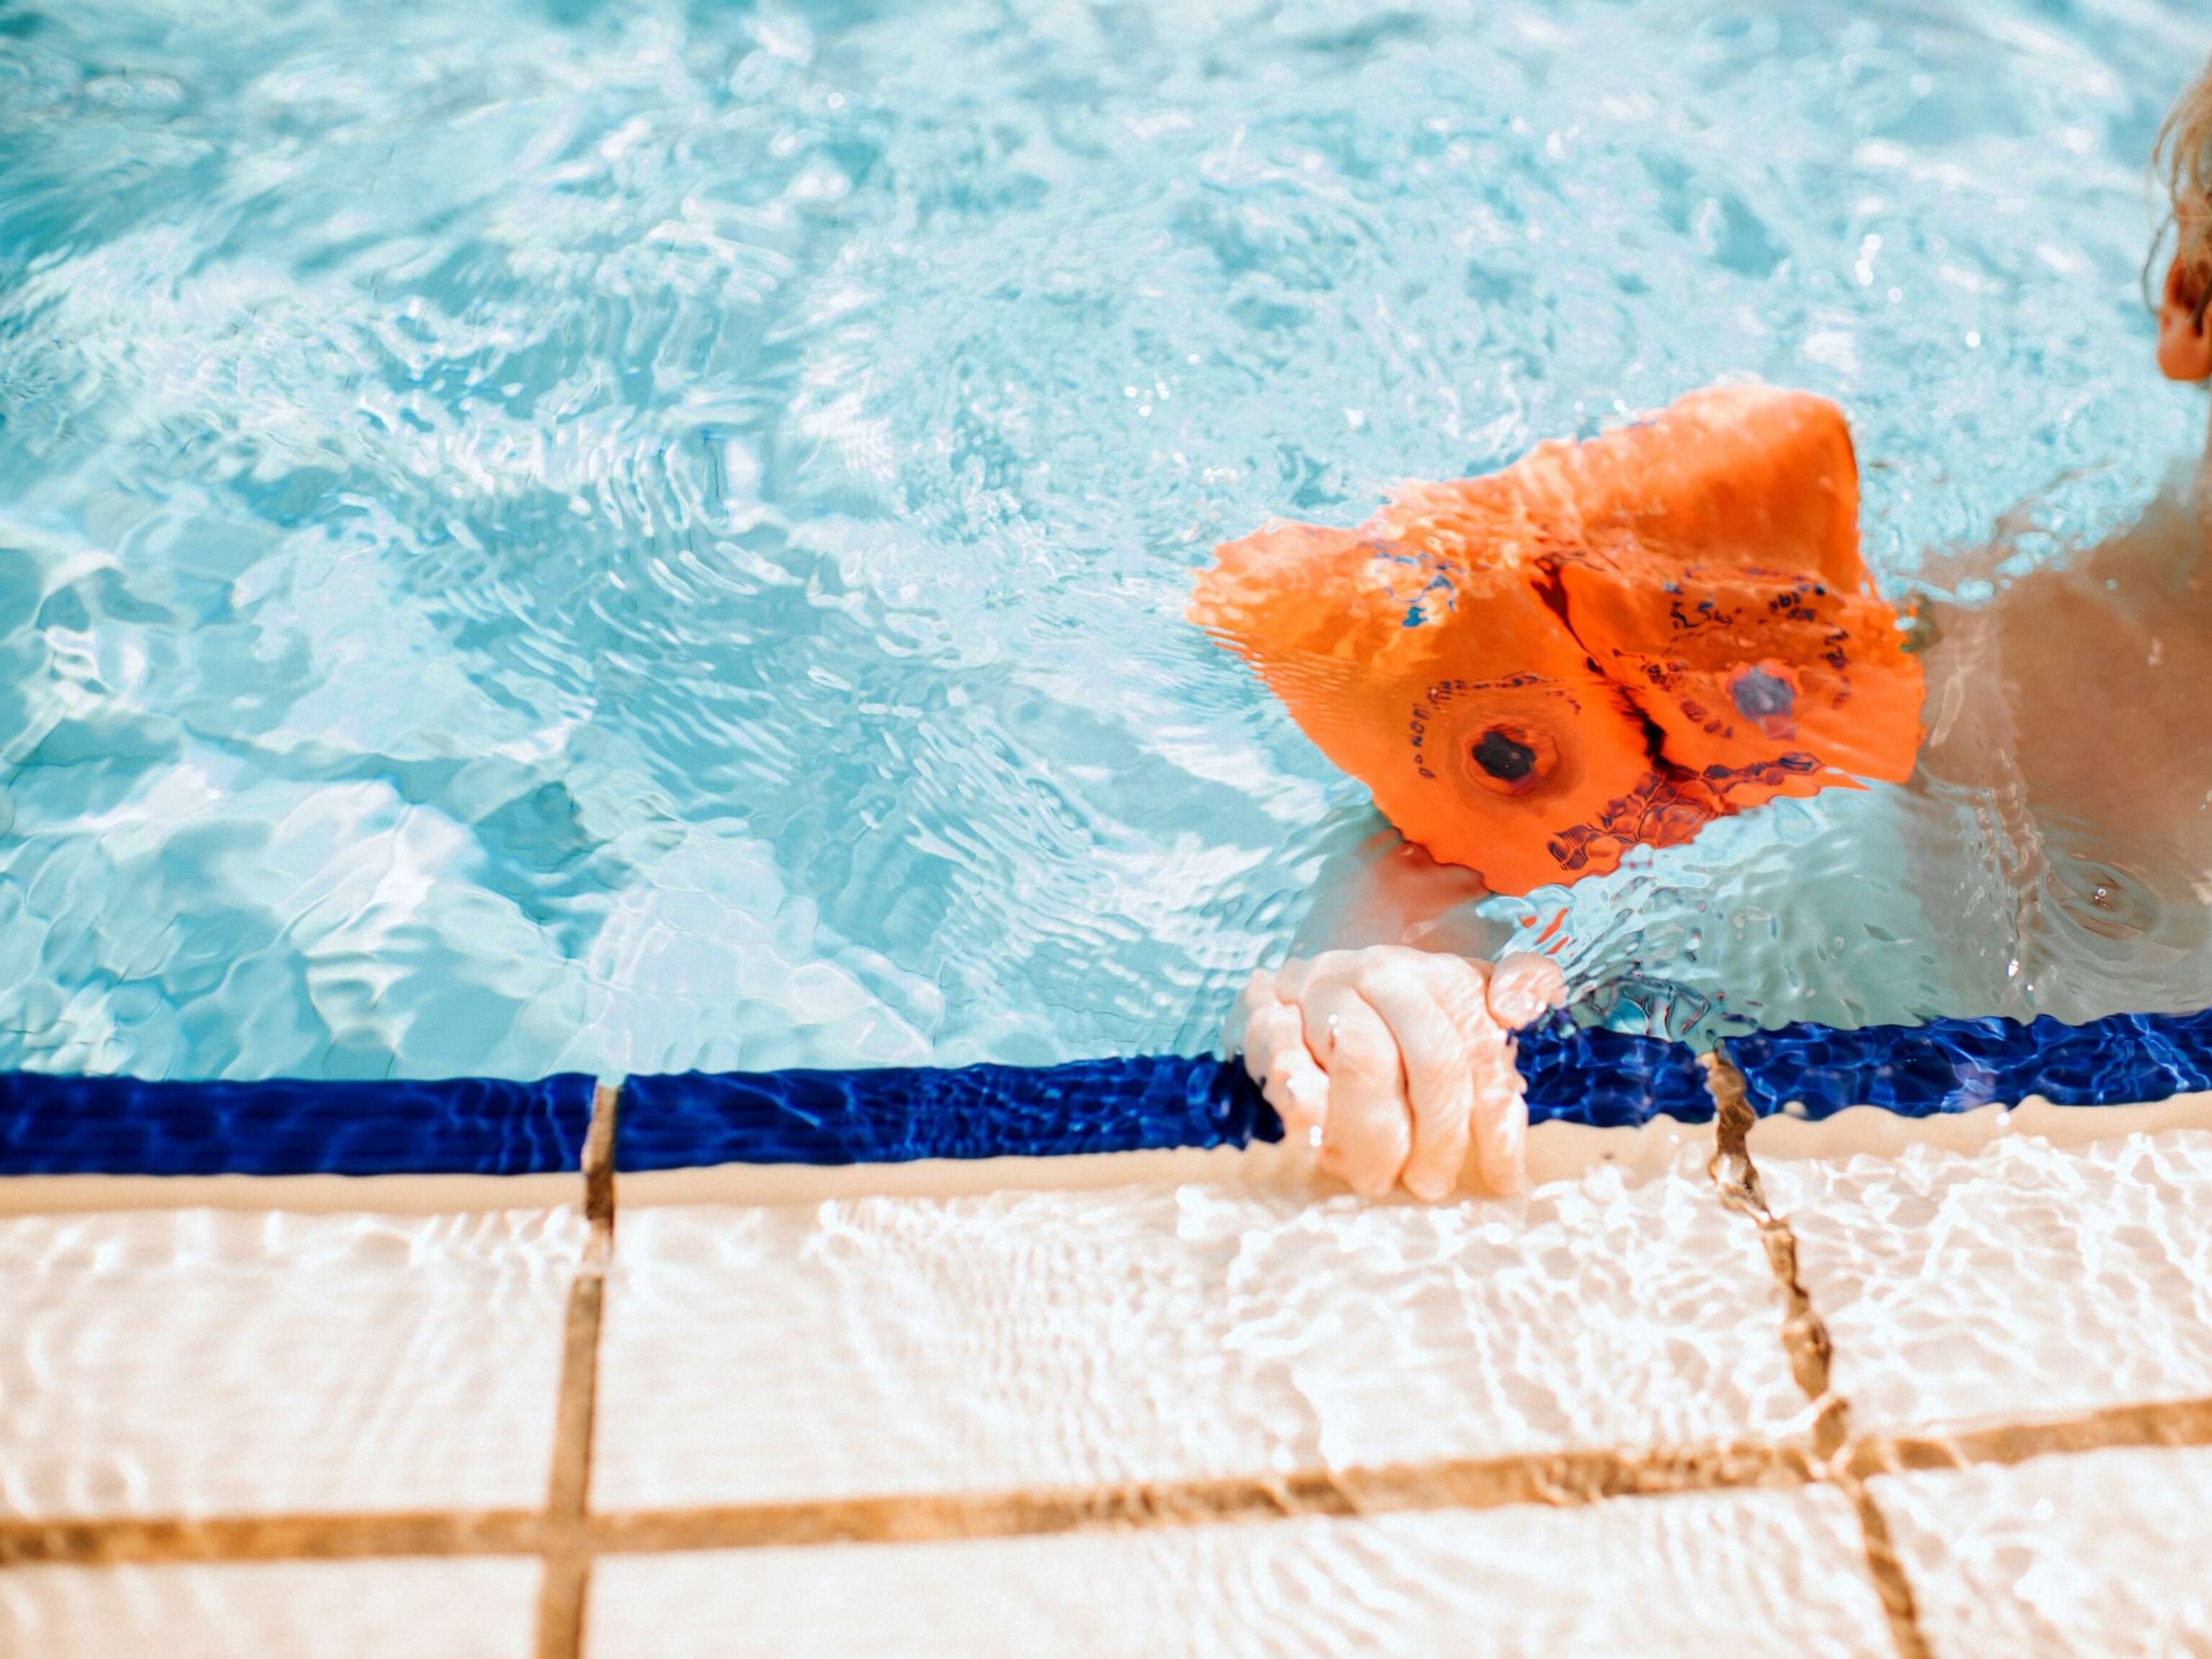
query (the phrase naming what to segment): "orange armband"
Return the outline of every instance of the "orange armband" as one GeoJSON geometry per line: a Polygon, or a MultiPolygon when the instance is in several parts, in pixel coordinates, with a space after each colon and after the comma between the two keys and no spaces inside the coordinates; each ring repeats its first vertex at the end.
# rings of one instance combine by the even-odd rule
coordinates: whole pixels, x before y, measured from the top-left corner
{"type": "Polygon", "coordinates": [[[1547,442],[1501,473],[1451,484],[1409,486],[1356,532],[1279,524],[1222,547],[1198,582],[1190,617],[1249,662],[1330,760],[1368,784],[1385,816],[1438,859],[1479,869],[1492,890],[1511,894],[1613,868],[1629,846],[1683,842],[1713,817],[1841,783],[1909,776],[1918,743],[1922,678],[1887,606],[1872,594],[1858,551],[1856,462],[1841,410],[1821,398],[1755,386],[1692,392],[1661,414],[1583,443],[1547,442]]]}

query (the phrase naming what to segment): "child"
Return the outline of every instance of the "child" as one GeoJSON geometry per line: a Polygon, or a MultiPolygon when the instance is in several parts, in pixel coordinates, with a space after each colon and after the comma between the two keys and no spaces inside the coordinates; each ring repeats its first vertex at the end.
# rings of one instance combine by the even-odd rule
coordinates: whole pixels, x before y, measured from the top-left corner
{"type": "MultiPolygon", "coordinates": [[[[2072,924],[2099,933],[2100,916],[2122,927],[2129,870],[2179,869],[2197,904],[2212,894],[2212,767],[2191,764],[2203,740],[2203,685],[2212,680],[2212,580],[2198,566],[2199,537],[2155,515],[2071,566],[2021,577],[1984,608],[1930,606],[1918,616],[1928,684],[1920,779],[1967,785],[2042,830],[2014,840],[2040,848],[2064,825],[2069,852],[2086,841],[2072,924]]],[[[1565,1000],[1564,975],[1548,958],[1511,955],[1498,962],[1378,944],[1326,953],[1255,975],[1240,1000],[1230,1034],[1291,1134],[1318,1147],[1320,1168],[1370,1195],[1399,1185],[1428,1200],[1447,1194],[1470,1156],[1487,1187],[1505,1193],[1523,1184],[1526,1115],[1510,1034],[1565,1000]]],[[[2212,370],[2212,67],[2168,116],[2155,155],[2172,198],[2179,243],[2157,302],[2159,368],[2172,380],[2204,382],[2212,370]]],[[[2199,477],[2197,516],[2212,519],[2212,492],[2199,477]]]]}

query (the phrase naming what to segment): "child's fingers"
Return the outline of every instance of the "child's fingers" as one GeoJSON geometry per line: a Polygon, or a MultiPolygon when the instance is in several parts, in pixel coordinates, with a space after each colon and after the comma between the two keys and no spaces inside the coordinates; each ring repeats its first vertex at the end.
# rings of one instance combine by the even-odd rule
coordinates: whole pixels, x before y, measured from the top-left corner
{"type": "Polygon", "coordinates": [[[1477,1065],[1474,1079],[1471,1127],[1475,1163],[1485,1185],[1494,1194],[1507,1194],[1520,1191],[1526,1184],[1526,1133],[1528,1121],[1524,1084],[1503,1044],[1485,1064],[1477,1065]]]}
{"type": "MultiPolygon", "coordinates": [[[[1252,1024],[1282,1000],[1276,991],[1276,971],[1273,969],[1252,969],[1252,978],[1245,981],[1245,988],[1237,994],[1237,1006],[1231,1006],[1227,1023],[1221,1030],[1221,1045],[1231,1058],[1252,1050],[1252,1024]]],[[[1252,1073],[1252,1082],[1259,1082],[1259,1073],[1252,1073]]]]}
{"type": "Polygon", "coordinates": [[[1302,1013],[1296,1005],[1275,1002],[1257,1008],[1245,1025],[1243,1042],[1245,1067],[1284,1123],[1286,1136],[1295,1142],[1303,1141],[1326,1121],[1328,1103],[1328,1080],[1307,1048],[1302,1013]]]}
{"type": "Polygon", "coordinates": [[[1565,1000],[1565,977],[1550,958],[1520,954],[1497,965],[1408,949],[1331,952],[1254,976],[1240,1002],[1245,1063],[1294,1139],[1322,1130],[1322,1165],[1363,1193],[1381,1194],[1398,1179],[1417,1195],[1433,1200],[1449,1192],[1470,1154],[1485,1184],[1495,1192],[1512,1193],[1525,1184],[1527,1108],[1510,1032],[1565,1000]]]}
{"type": "Polygon", "coordinates": [[[1527,1025],[1545,1013],[1563,1005],[1567,995],[1564,974],[1557,963],[1547,956],[1516,952],[1502,958],[1489,975],[1486,1000],[1489,1011],[1501,1024],[1513,1030],[1527,1025]]]}
{"type": "Polygon", "coordinates": [[[1273,969],[1255,969],[1241,991],[1230,1014],[1225,1029],[1225,1040],[1232,1054],[1245,1047],[1251,1022],[1259,1014],[1279,1002],[1279,975],[1273,969]]]}
{"type": "Polygon", "coordinates": [[[1408,952],[1413,957],[1413,967],[1456,1030],[1470,1054],[1497,1045],[1504,1035],[1489,1006],[1487,988],[1492,969],[1488,963],[1439,953],[1408,952]]]}
{"type": "Polygon", "coordinates": [[[1405,1163],[1410,1149],[1409,1115],[1404,1096],[1399,1048],[1383,1019],[1349,981],[1333,977],[1317,983],[1304,1000],[1309,1039],[1328,1076],[1328,1091],[1321,1165],[1365,1195],[1378,1195],[1389,1190],[1405,1163]]]}
{"type": "MultiPolygon", "coordinates": [[[[1439,955],[1425,957],[1419,968],[1433,994],[1462,1036],[1470,1088],[1470,1134],[1477,1170],[1487,1188],[1500,1194],[1517,1191],[1526,1182],[1525,1137],[1527,1121],[1524,1086],[1516,1066],[1510,1033],[1494,1012],[1496,970],[1487,963],[1439,955]]],[[[1528,994],[1525,988],[1505,1004],[1510,1012],[1520,1013],[1528,994]]],[[[1542,993],[1547,981],[1540,975],[1534,979],[1534,992],[1542,993]]]]}
{"type": "Polygon", "coordinates": [[[1394,955],[1370,965],[1358,982],[1358,989],[1382,1018],[1399,1047],[1410,1118],[1411,1148],[1399,1178],[1410,1193],[1431,1202],[1444,1196],[1455,1182],[1468,1151],[1473,1092],[1466,1043],[1417,970],[1394,955]]]}

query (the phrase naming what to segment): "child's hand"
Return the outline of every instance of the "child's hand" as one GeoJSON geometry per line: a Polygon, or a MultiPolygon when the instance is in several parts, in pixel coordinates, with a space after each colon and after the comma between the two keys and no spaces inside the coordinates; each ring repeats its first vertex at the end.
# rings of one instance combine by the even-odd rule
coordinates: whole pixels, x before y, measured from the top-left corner
{"type": "Polygon", "coordinates": [[[1319,1132],[1320,1166],[1364,1194],[1378,1196],[1400,1180],[1414,1195],[1434,1201],[1452,1190],[1472,1143],[1484,1182],[1497,1193],[1516,1191],[1525,1181],[1526,1106],[1510,1033],[1565,1000],[1564,978],[1555,962],[1534,955],[1508,956],[1497,965],[1397,946],[1328,952],[1254,975],[1231,1021],[1231,1041],[1241,1038],[1245,1066],[1296,1140],[1319,1132]]]}

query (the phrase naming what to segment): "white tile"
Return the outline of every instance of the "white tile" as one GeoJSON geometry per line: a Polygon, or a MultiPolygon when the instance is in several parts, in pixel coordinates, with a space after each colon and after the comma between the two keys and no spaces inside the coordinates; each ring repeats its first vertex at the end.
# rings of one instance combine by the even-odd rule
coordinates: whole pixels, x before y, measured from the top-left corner
{"type": "Polygon", "coordinates": [[[1614,1501],[1589,1507],[1398,1515],[1359,1521],[1312,1520],[925,1545],[851,1546],[603,1559],[591,1593],[586,1659],[866,1659],[958,1654],[963,1659],[1080,1654],[1087,1659],[1276,1659],[1285,1655],[1544,1656],[1544,1659],[1864,1656],[1884,1652],[1889,1641],[1848,1505],[1831,1489],[1614,1501]]]}
{"type": "Polygon", "coordinates": [[[595,1500],[612,1508],[1238,1474],[1587,1446],[1696,1442],[1783,1430],[1803,1406],[1782,1357],[1778,1302],[1751,1228],[1723,1212],[1700,1172],[1634,1185],[1601,1170],[1512,1203],[1393,1206],[1210,1187],[843,1200],[801,1207],[635,1209],[623,1213],[602,1349],[595,1500]]]}
{"type": "Polygon", "coordinates": [[[557,1392],[562,1308],[585,1230],[574,1211],[398,1217],[187,1211],[0,1218],[0,1513],[30,1516],[534,1506],[544,1500],[557,1392]]]}
{"type": "Polygon", "coordinates": [[[2074,1659],[2087,1655],[2163,1659],[2212,1652],[2212,1449],[2146,1449],[2045,1457],[2019,1466],[1881,1477],[1869,1484],[1887,1515],[1913,1586],[1923,1630],[1942,1659],[2074,1659]]]}
{"type": "Polygon", "coordinates": [[[1891,1429],[2062,1412],[2212,1392],[2212,1132],[2182,1130],[2059,1149],[2035,1138],[2005,1136],[1974,1155],[1914,1146],[1896,1157],[1772,1162],[1761,1165],[1768,1198],[1796,1232],[1806,1287],[1834,1340],[1834,1385],[1850,1399],[1856,1429],[1891,1429]]]}
{"type": "Polygon", "coordinates": [[[526,1659],[532,1652],[539,1568],[535,1560],[478,1560],[179,1565],[100,1568],[35,1567],[0,1571],[0,1653],[40,1659],[526,1659]]]}

